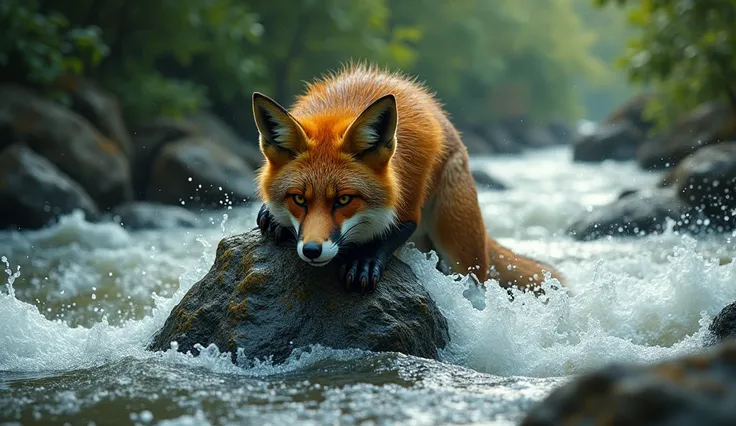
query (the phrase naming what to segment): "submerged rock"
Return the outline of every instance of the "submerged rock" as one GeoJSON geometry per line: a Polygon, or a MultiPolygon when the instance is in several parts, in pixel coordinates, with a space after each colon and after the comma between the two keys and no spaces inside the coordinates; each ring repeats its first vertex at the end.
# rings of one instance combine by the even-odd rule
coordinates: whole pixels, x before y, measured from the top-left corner
{"type": "Polygon", "coordinates": [[[711,335],[707,345],[711,345],[720,343],[728,339],[736,339],[736,301],[723,308],[713,320],[709,327],[709,330],[711,335]]]}
{"type": "Polygon", "coordinates": [[[58,216],[68,214],[78,209],[83,211],[88,220],[95,220],[99,214],[97,207],[83,188],[58,169],[50,162],[22,144],[14,144],[0,152],[0,228],[13,227],[32,229],[43,227],[58,216]]]}
{"type": "Polygon", "coordinates": [[[174,309],[150,346],[151,350],[167,350],[175,340],[179,351],[196,353],[195,344],[207,345],[214,343],[220,351],[230,351],[234,359],[238,348],[246,358],[264,358],[272,356],[275,361],[282,362],[296,348],[317,344],[334,348],[355,348],[376,351],[389,351],[436,359],[439,349],[449,342],[447,323],[434,302],[407,265],[395,258],[390,261],[375,292],[364,295],[346,292],[337,282],[337,264],[319,268],[308,266],[299,259],[292,241],[279,244],[255,231],[223,239],[218,246],[215,263],[205,277],[193,286],[174,309]]]}
{"type": "Polygon", "coordinates": [[[220,145],[202,137],[192,137],[169,143],[164,147],[153,165],[151,178],[146,191],[146,200],[162,203],[179,205],[183,200],[185,206],[191,208],[222,208],[232,204],[242,204],[255,198],[255,174],[245,162],[220,145]]]}
{"type": "Polygon", "coordinates": [[[0,139],[4,139],[24,143],[82,186],[101,208],[107,208],[131,199],[132,195],[128,160],[116,144],[96,131],[84,118],[61,106],[36,96],[33,92],[19,86],[3,85],[0,89],[0,139]]]}
{"type": "Polygon", "coordinates": [[[690,229],[701,217],[684,203],[677,199],[672,191],[660,190],[649,192],[627,192],[621,195],[619,199],[608,205],[599,207],[590,212],[586,213],[568,228],[568,233],[578,240],[587,241],[609,236],[638,236],[663,232],[666,227],[667,218],[675,221],[675,229],[680,230],[690,229]]]}
{"type": "Polygon", "coordinates": [[[124,228],[132,230],[151,229],[160,229],[189,228],[196,227],[198,223],[198,216],[192,212],[181,207],[144,202],[131,202],[116,207],[112,210],[112,214],[116,221],[121,224],[124,228]]]}
{"type": "Polygon", "coordinates": [[[686,158],[666,175],[660,186],[670,186],[674,187],[682,201],[701,211],[708,217],[715,228],[721,227],[721,231],[733,229],[736,225],[736,142],[729,142],[704,147],[686,158]]]}
{"type": "Polygon", "coordinates": [[[670,426],[703,425],[733,425],[736,418],[736,341],[731,341],[704,353],[671,360],[648,366],[613,365],[581,376],[557,389],[530,411],[520,426],[585,425],[666,425],[670,426]]]}
{"type": "Polygon", "coordinates": [[[651,169],[671,167],[704,146],[730,140],[736,139],[736,114],[728,103],[722,102],[711,102],[702,105],[677,121],[673,127],[660,137],[649,139],[639,148],[637,155],[639,163],[642,167],[651,169]]]}
{"type": "Polygon", "coordinates": [[[644,138],[644,134],[631,123],[625,121],[617,124],[604,123],[600,124],[593,133],[579,136],[574,142],[573,151],[573,160],[579,162],[600,162],[606,160],[615,160],[622,161],[634,159],[637,151],[644,138]]]}

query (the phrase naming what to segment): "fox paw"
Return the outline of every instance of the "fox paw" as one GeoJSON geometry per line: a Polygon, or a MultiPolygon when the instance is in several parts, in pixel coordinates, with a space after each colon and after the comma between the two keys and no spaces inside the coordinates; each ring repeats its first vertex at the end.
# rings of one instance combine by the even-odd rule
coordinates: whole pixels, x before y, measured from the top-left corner
{"type": "Polygon", "coordinates": [[[347,291],[357,291],[363,293],[370,292],[375,290],[380,279],[384,268],[384,262],[378,258],[372,257],[367,257],[363,258],[357,258],[349,260],[340,267],[340,279],[347,291]]]}
{"type": "Polygon", "coordinates": [[[270,235],[274,237],[277,243],[279,242],[288,240],[294,237],[293,231],[289,228],[284,227],[275,220],[265,204],[263,204],[257,216],[257,224],[262,236],[270,235]]]}

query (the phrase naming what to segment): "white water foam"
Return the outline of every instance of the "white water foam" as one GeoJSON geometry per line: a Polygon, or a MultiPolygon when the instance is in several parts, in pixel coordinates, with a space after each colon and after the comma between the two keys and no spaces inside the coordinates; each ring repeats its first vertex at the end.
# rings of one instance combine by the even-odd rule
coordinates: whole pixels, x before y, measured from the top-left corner
{"type": "MultiPolygon", "coordinates": [[[[601,182],[619,180],[621,172],[611,166],[581,168],[567,164],[565,173],[548,166],[548,180],[559,179],[556,191],[546,182],[552,202],[539,199],[536,182],[544,179],[527,170],[542,159],[530,158],[522,177],[516,180],[518,187],[505,193],[485,193],[480,196],[487,222],[494,223],[495,214],[526,198],[527,214],[509,214],[500,221],[513,220],[508,232],[488,226],[491,233],[521,252],[553,261],[568,278],[570,293],[548,291],[548,297],[540,299],[519,293],[511,304],[504,291],[491,284],[483,297],[485,310],[477,310],[462,294],[468,283],[440,275],[425,256],[411,249],[402,249],[400,257],[410,264],[448,319],[452,341],[442,355],[444,360],[484,372],[505,376],[561,376],[586,371],[612,361],[648,362],[697,350],[708,321],[725,305],[736,299],[736,261],[722,266],[705,254],[697,241],[671,233],[635,240],[606,240],[581,244],[559,234],[560,225],[569,221],[572,211],[583,211],[591,199],[609,199],[610,192],[603,191],[601,182]],[[573,189],[563,186],[573,179],[587,181],[597,188],[571,185],[573,189]],[[536,234],[527,230],[541,228],[536,234]],[[536,206],[546,213],[535,212],[536,206]]],[[[146,344],[193,283],[204,275],[212,263],[216,244],[222,237],[253,228],[255,210],[239,211],[233,209],[220,228],[129,233],[116,225],[88,223],[78,215],[67,216],[54,226],[38,231],[3,235],[1,240],[15,256],[33,256],[36,251],[47,257],[69,257],[103,271],[115,264],[127,265],[115,270],[127,286],[140,281],[140,264],[159,265],[148,273],[168,275],[175,266],[182,269],[177,291],[170,297],[152,295],[154,307],[145,317],[112,325],[105,318],[86,328],[47,318],[32,299],[20,300],[7,292],[0,293],[0,371],[35,372],[93,367],[129,357],[181,363],[224,373],[266,375],[304,367],[327,357],[360,357],[360,352],[318,348],[294,357],[284,366],[274,366],[267,362],[253,362],[244,369],[234,366],[227,355],[210,348],[197,358],[171,351],[155,354],[145,351],[146,344]]],[[[53,291],[81,291],[95,283],[80,273],[68,273],[56,275],[59,287],[53,291]]],[[[503,161],[487,163],[489,170],[501,170],[509,165],[503,161]]],[[[639,185],[652,179],[628,169],[639,185]]],[[[543,160],[551,164],[565,162],[563,157],[543,160]]],[[[721,254],[732,257],[736,251],[730,248],[721,254]]]]}

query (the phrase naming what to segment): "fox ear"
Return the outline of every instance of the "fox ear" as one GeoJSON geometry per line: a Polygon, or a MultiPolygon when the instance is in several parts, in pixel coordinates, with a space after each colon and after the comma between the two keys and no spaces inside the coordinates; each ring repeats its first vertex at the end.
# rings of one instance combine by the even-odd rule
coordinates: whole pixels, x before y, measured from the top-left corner
{"type": "Polygon", "coordinates": [[[367,107],[350,125],[346,131],[343,141],[343,151],[351,154],[374,169],[379,169],[385,166],[394,154],[396,147],[396,133],[398,122],[398,112],[394,95],[390,94],[380,98],[367,107]]]}
{"type": "Polygon", "coordinates": [[[288,111],[276,102],[263,94],[255,92],[252,98],[254,119],[260,135],[260,144],[262,152],[271,163],[284,164],[292,159],[298,154],[307,149],[307,137],[302,127],[288,111]]]}

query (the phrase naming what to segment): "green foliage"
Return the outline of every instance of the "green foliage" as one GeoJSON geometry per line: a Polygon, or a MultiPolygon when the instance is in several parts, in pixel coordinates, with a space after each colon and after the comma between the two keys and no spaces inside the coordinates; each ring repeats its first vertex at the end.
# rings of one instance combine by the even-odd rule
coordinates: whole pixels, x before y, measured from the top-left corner
{"type": "MultiPolygon", "coordinates": [[[[649,114],[657,118],[661,125],[665,125],[684,111],[690,110],[705,101],[726,98],[736,108],[736,21],[736,1],[732,0],[643,0],[635,2],[616,0],[619,5],[634,3],[629,14],[629,22],[641,30],[640,35],[630,41],[625,57],[621,61],[621,65],[628,69],[629,76],[634,82],[655,84],[661,94],[660,98],[648,107],[649,114]]],[[[606,5],[610,0],[594,0],[601,5],[606,5]]]]}
{"type": "MultiPolygon", "coordinates": [[[[34,37],[50,52],[60,52],[64,59],[54,78],[71,71],[85,72],[119,97],[128,121],[142,121],[156,114],[179,115],[209,105],[242,131],[250,131],[250,96],[253,91],[263,91],[286,105],[304,88],[304,83],[351,60],[366,60],[420,77],[436,92],[460,126],[478,126],[495,119],[528,117],[539,119],[578,117],[599,104],[603,93],[611,103],[624,83],[610,78],[612,71],[605,64],[623,42],[619,20],[607,26],[605,19],[589,12],[589,0],[378,0],[366,1],[344,0],[105,0],[37,0],[31,13],[49,22],[40,23],[34,37]],[[99,60],[106,50],[97,55],[68,55],[60,40],[74,40],[81,52],[91,46],[109,46],[109,52],[95,69],[88,68],[86,60],[99,60]],[[615,33],[616,41],[596,37],[600,26],[615,33]],[[580,89],[595,82],[598,91],[580,89]],[[96,33],[87,28],[101,28],[96,33]]],[[[32,37],[16,30],[10,36],[14,43],[27,43],[32,37]]],[[[49,67],[36,67],[40,73],[49,67]]]]}
{"type": "Polygon", "coordinates": [[[78,27],[72,26],[66,17],[58,13],[40,13],[37,2],[31,0],[5,0],[0,3],[0,66],[4,78],[34,85],[44,89],[50,89],[63,75],[72,74],[80,75],[88,68],[99,64],[108,51],[100,36],[100,29],[93,26],[78,27]]]}

